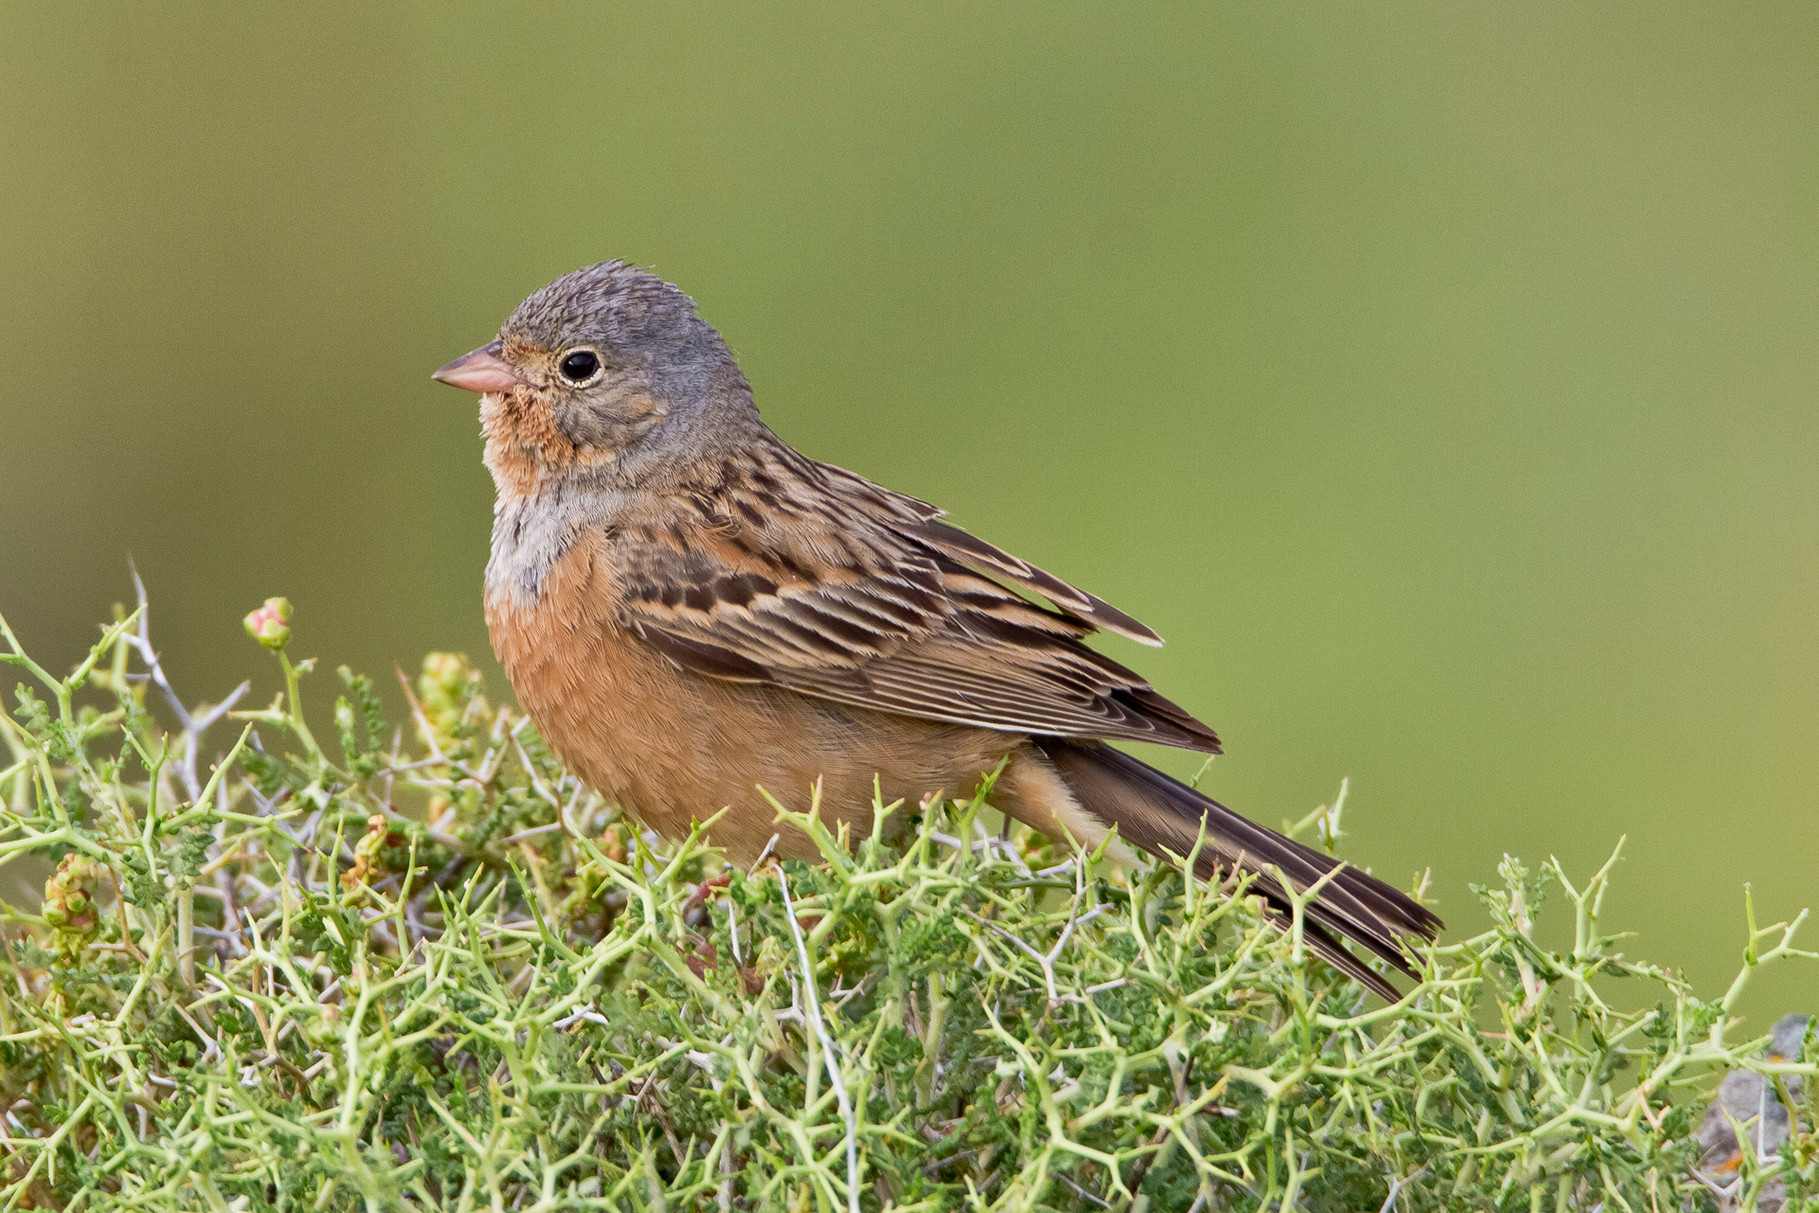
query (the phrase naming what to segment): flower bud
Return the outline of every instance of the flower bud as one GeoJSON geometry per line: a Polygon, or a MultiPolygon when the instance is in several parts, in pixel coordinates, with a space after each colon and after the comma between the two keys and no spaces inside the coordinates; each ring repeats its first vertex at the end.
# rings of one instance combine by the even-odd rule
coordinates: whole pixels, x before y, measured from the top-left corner
{"type": "Polygon", "coordinates": [[[417,683],[418,698],[437,744],[446,747],[454,742],[453,732],[461,723],[470,705],[478,704],[478,713],[485,714],[491,710],[479,693],[483,677],[464,654],[433,652],[425,656],[417,683]]]}
{"type": "Polygon", "coordinates": [[[262,606],[245,617],[244,625],[249,635],[261,644],[275,651],[284,649],[290,637],[291,604],[285,597],[271,597],[262,606]]]}
{"type": "Polygon", "coordinates": [[[99,868],[94,862],[74,853],[63,856],[56,871],[46,882],[43,903],[43,915],[47,923],[58,931],[81,936],[94,932],[99,924],[99,912],[96,902],[99,868]]]}

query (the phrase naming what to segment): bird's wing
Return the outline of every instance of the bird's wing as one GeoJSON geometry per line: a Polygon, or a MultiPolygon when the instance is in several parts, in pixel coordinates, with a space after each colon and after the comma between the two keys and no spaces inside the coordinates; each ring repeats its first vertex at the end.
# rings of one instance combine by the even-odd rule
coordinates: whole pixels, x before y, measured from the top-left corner
{"type": "Polygon", "coordinates": [[[935,518],[934,508],[880,488],[848,473],[803,460],[772,467],[756,479],[761,501],[749,500],[752,472],[728,476],[686,500],[701,522],[685,528],[623,528],[612,544],[626,628],[682,667],[715,678],[768,684],[879,711],[1020,733],[1142,741],[1217,753],[1219,741],[1211,730],[1155,691],[1144,678],[1081,643],[1099,627],[1153,640],[1150,630],[1095,598],[935,518]],[[984,572],[1042,594],[1056,609],[1030,601],[984,572]]]}
{"type": "Polygon", "coordinates": [[[849,501],[866,503],[874,513],[890,517],[894,529],[962,565],[1008,581],[1049,601],[1057,610],[1080,621],[1154,647],[1164,642],[1155,631],[1108,603],[955,526],[939,521],[945,511],[921,500],[888,490],[842,468],[820,463],[812,465],[849,501]]]}

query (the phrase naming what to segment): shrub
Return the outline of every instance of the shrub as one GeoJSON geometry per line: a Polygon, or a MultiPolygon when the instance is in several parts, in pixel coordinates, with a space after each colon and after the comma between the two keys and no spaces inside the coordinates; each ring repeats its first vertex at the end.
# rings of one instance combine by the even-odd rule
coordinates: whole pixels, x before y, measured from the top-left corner
{"type": "Polygon", "coordinates": [[[669,847],[645,837],[560,769],[523,716],[490,702],[464,659],[433,654],[409,694],[409,727],[394,731],[369,681],[344,669],[326,746],[304,721],[285,604],[269,602],[248,626],[277,655],[288,689],[264,710],[185,707],[158,667],[142,599],[66,678],[32,663],[0,621],[15,663],[34,679],[0,729],[0,860],[47,864],[43,905],[8,908],[0,941],[0,1081],[6,1106],[4,1208],[265,1209],[1685,1209],[1773,1190],[1810,1202],[1816,1188],[1809,1060],[1767,1060],[1730,1012],[1755,966],[1795,956],[1793,924],[1751,931],[1746,967],[1723,997],[1707,1002],[1668,969],[1627,959],[1599,921],[1611,865],[1576,884],[1554,862],[1532,871],[1509,859],[1481,895],[1494,929],[1423,953],[1424,980],[1400,1005],[1382,1006],[1260,918],[1242,883],[1207,888],[1165,863],[1126,870],[1039,837],[987,828],[989,783],[970,799],[891,808],[915,819],[903,837],[834,838],[801,806],[826,862],[732,870],[697,837],[669,847]],[[1716,1079],[1737,1066],[1769,1076],[1795,1127],[1777,1154],[1746,1149],[1730,1171],[1700,1166],[1692,1131],[1716,1079]],[[1574,921],[1570,952],[1537,944],[1535,918],[1550,891],[1574,921]]]}

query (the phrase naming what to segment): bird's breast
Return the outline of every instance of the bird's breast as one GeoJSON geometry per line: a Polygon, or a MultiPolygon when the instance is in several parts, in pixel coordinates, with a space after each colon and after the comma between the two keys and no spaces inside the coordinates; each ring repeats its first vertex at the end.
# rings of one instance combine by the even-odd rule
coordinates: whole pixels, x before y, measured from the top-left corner
{"type": "Polygon", "coordinates": [[[596,531],[561,536],[526,532],[502,549],[497,541],[488,573],[486,615],[491,641],[521,704],[556,754],[591,786],[609,796],[641,799],[642,785],[682,760],[677,740],[687,735],[686,709],[673,668],[623,629],[618,617],[619,589],[596,531]]]}
{"type": "MultiPolygon", "coordinates": [[[[541,597],[550,572],[589,537],[612,523],[625,506],[620,494],[560,479],[527,496],[501,490],[496,500],[490,553],[486,571],[486,594],[489,605],[497,597],[524,608],[535,604],[541,597]]],[[[598,560],[598,552],[590,549],[587,559],[598,560]]]]}

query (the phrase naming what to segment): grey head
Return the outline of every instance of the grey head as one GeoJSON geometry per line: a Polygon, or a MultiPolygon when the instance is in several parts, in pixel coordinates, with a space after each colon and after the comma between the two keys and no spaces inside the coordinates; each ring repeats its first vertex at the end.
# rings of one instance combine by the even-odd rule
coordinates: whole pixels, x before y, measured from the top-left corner
{"type": "Polygon", "coordinates": [[[483,393],[482,418],[487,433],[489,465],[503,460],[541,487],[577,478],[625,489],[671,476],[695,461],[763,433],[747,382],[718,332],[699,317],[693,301],[679,289],[644,270],[611,260],[564,275],[526,298],[503,324],[498,339],[436,371],[437,380],[483,393]]]}

